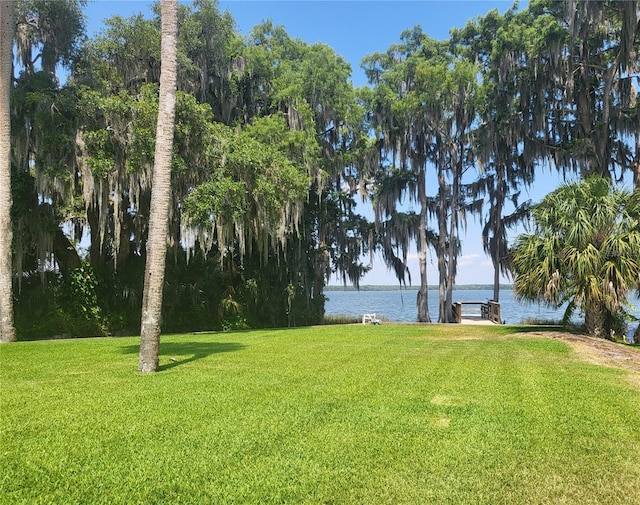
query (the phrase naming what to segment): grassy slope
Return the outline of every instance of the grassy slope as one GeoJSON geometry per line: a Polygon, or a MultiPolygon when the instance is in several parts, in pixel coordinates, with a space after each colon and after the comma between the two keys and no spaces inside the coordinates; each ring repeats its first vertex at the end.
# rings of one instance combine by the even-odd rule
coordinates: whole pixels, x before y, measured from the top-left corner
{"type": "Polygon", "coordinates": [[[562,342],[537,338],[504,338],[507,327],[459,327],[386,325],[371,327],[354,326],[163,337],[161,348],[163,372],[149,377],[136,374],[138,339],[128,338],[15,343],[0,347],[1,384],[0,409],[0,503],[240,503],[495,504],[504,503],[595,504],[636,503],[640,481],[640,394],[620,380],[620,372],[581,363],[562,342]]]}

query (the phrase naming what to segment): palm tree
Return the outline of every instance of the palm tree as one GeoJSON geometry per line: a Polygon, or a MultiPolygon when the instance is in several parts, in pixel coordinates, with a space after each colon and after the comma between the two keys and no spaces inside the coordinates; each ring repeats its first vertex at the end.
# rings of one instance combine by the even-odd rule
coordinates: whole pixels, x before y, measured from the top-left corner
{"type": "Polygon", "coordinates": [[[170,188],[177,86],[177,60],[178,0],[161,0],[161,13],[162,34],[161,43],[161,68],[159,102],[150,213],[141,325],[141,338],[139,358],[139,371],[145,373],[156,372],[158,365],[161,315],[168,228],[168,216],[171,193],[170,188]]]}
{"type": "Polygon", "coordinates": [[[608,338],[614,333],[625,329],[624,316],[629,294],[637,288],[640,270],[640,191],[630,192],[615,187],[606,178],[592,177],[583,181],[565,184],[550,194],[539,204],[533,207],[534,232],[518,236],[512,252],[512,267],[515,275],[514,288],[516,296],[521,300],[538,301],[557,307],[568,301],[565,321],[577,307],[585,314],[585,324],[587,333],[608,338]]]}
{"type": "Polygon", "coordinates": [[[12,76],[13,8],[11,1],[0,1],[0,8],[0,342],[10,342],[16,340],[13,317],[12,282],[12,226],[10,214],[11,206],[11,173],[10,150],[10,92],[12,76]]]}

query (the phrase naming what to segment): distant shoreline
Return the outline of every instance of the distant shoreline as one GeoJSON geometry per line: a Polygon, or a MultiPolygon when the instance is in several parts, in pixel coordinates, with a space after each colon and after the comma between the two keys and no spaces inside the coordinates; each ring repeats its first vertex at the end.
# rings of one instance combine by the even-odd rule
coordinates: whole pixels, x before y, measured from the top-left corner
{"type": "MultiPolygon", "coordinates": [[[[324,292],[335,291],[418,291],[419,286],[414,285],[410,286],[390,285],[363,285],[358,288],[350,285],[345,286],[341,285],[329,285],[324,288],[324,292]]],[[[466,284],[464,285],[455,285],[453,290],[493,290],[493,284],[466,284]]],[[[512,284],[500,284],[500,289],[512,289],[512,284]]],[[[429,290],[437,290],[440,288],[436,285],[429,286],[429,290]]]]}

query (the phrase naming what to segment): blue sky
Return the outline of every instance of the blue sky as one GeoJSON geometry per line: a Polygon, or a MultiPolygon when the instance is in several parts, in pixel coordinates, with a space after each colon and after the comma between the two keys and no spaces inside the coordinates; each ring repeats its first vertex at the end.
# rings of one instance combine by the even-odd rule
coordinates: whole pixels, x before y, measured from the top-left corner
{"type": "MultiPolygon", "coordinates": [[[[451,28],[464,26],[468,20],[474,19],[496,8],[502,13],[512,6],[513,2],[504,0],[428,0],[398,1],[354,0],[281,0],[277,1],[243,0],[218,1],[221,11],[229,10],[236,21],[238,31],[245,35],[256,25],[269,18],[277,25],[283,25],[291,36],[311,43],[322,42],[332,47],[335,52],[350,62],[353,72],[353,81],[356,86],[367,84],[359,63],[363,57],[376,51],[383,52],[392,44],[398,42],[401,32],[418,24],[431,37],[437,39],[447,39],[451,28]]],[[[95,0],[89,4],[86,10],[89,36],[102,27],[102,20],[116,14],[127,17],[140,12],[149,13],[152,2],[141,0],[128,1],[112,0],[95,0]]]]}
{"type": "MultiPolygon", "coordinates": [[[[392,1],[282,0],[278,1],[229,0],[218,2],[221,10],[229,10],[236,21],[238,31],[245,35],[256,25],[269,18],[277,25],[283,25],[291,36],[311,43],[324,42],[352,65],[354,85],[361,86],[367,83],[360,66],[361,59],[368,54],[385,51],[390,45],[398,42],[402,31],[420,25],[425,33],[434,39],[447,39],[451,28],[464,26],[468,21],[484,15],[492,9],[497,9],[502,13],[514,4],[509,0],[436,0],[392,1]]],[[[493,271],[490,260],[483,252],[479,224],[470,221],[468,231],[463,237],[463,254],[459,261],[457,284],[493,283],[493,271]]],[[[86,9],[88,34],[92,35],[101,28],[104,19],[117,14],[126,17],[142,12],[148,15],[152,2],[142,1],[97,0],[89,4],[86,9]]],[[[362,284],[396,284],[395,280],[380,258],[375,257],[372,270],[363,280],[362,284]]],[[[555,174],[539,178],[528,197],[536,201],[558,185],[559,178],[555,174]]],[[[428,274],[429,284],[437,284],[436,258],[430,252],[428,274]]],[[[413,284],[420,283],[415,250],[409,259],[413,284]]],[[[522,7],[527,2],[519,2],[522,7]]]]}

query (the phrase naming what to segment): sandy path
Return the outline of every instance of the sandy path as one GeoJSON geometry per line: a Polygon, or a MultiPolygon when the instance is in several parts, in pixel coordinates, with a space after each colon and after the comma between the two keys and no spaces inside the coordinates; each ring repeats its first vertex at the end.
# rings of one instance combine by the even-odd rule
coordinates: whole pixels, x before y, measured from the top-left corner
{"type": "Polygon", "coordinates": [[[622,369],[628,372],[628,380],[635,386],[640,388],[640,348],[616,343],[599,338],[591,337],[583,335],[560,332],[546,332],[542,331],[538,332],[527,333],[527,335],[538,335],[562,340],[572,347],[578,356],[585,361],[594,364],[622,369]]]}

